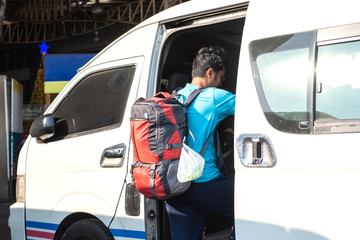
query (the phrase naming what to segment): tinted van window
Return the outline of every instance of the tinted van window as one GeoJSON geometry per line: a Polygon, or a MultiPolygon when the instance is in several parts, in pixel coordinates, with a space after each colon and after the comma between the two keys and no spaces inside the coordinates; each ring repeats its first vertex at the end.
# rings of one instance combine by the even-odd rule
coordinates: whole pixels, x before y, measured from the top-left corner
{"type": "Polygon", "coordinates": [[[57,122],[55,133],[58,136],[78,133],[114,125],[120,125],[122,121],[124,112],[126,105],[128,96],[134,75],[135,71],[135,66],[128,66],[117,69],[109,70],[92,74],[83,79],[68,95],[56,111],[54,115],[57,122]]]}
{"type": "Polygon", "coordinates": [[[317,86],[316,103],[316,120],[322,120],[339,119],[343,120],[360,118],[360,56],[360,41],[353,42],[349,42],[332,45],[323,46],[319,47],[318,52],[316,75],[317,86]]]}
{"type": "Polygon", "coordinates": [[[255,81],[262,107],[267,119],[272,126],[281,131],[296,133],[309,133],[309,128],[305,126],[309,123],[309,119],[310,115],[308,97],[308,88],[311,81],[313,68],[311,61],[313,55],[314,43],[314,32],[300,33],[254,41],[250,43],[250,54],[252,62],[253,73],[255,81]]]}

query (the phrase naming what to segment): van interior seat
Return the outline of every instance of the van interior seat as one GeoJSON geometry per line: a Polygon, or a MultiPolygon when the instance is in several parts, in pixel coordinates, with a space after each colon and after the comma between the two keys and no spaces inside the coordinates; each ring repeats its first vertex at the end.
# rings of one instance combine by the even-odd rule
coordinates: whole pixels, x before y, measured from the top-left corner
{"type": "Polygon", "coordinates": [[[181,73],[175,73],[171,75],[168,82],[167,92],[171,93],[176,89],[180,87],[182,88],[185,87],[186,84],[191,82],[191,78],[187,74],[181,73]]]}

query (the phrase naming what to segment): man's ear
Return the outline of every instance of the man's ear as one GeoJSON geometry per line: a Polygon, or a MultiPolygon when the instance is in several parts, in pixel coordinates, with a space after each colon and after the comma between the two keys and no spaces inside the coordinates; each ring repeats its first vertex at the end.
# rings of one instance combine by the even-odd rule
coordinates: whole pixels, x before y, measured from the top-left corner
{"type": "Polygon", "coordinates": [[[215,70],[214,72],[213,68],[208,68],[210,69],[207,69],[205,73],[205,77],[208,79],[213,79],[211,78],[215,77],[215,70]]]}

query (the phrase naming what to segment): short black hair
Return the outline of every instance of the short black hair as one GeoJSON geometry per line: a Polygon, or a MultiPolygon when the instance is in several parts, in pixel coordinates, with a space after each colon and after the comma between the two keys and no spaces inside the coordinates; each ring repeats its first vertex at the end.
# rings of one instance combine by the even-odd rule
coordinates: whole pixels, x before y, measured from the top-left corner
{"type": "Polygon", "coordinates": [[[205,73],[209,68],[213,68],[213,69],[216,73],[221,70],[225,64],[226,58],[227,58],[226,53],[224,48],[217,46],[208,46],[200,49],[197,54],[193,61],[192,68],[192,77],[202,77],[206,74],[205,73]]]}

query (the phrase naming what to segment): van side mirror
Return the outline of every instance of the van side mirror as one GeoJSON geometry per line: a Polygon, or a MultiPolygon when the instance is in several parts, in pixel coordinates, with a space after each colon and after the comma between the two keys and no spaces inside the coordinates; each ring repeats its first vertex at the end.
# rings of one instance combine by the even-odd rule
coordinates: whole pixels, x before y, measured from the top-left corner
{"type": "Polygon", "coordinates": [[[43,141],[50,138],[54,135],[55,131],[55,123],[54,118],[51,114],[47,114],[39,117],[35,119],[31,126],[30,131],[30,135],[35,138],[43,141]]]}

